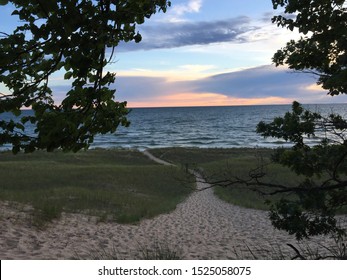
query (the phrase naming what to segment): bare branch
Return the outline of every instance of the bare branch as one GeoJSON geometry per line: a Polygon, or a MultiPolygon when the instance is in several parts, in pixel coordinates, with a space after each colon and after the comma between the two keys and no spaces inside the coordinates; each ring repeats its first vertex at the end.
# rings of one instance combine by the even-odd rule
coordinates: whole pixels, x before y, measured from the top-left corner
{"type": "Polygon", "coordinates": [[[9,34],[4,32],[0,32],[0,36],[1,35],[0,37],[7,37],[11,36],[9,34]]]}
{"type": "Polygon", "coordinates": [[[300,185],[291,187],[280,184],[276,184],[268,182],[261,181],[260,178],[263,178],[265,174],[261,173],[262,174],[256,174],[248,179],[243,179],[235,176],[228,179],[218,180],[215,181],[211,180],[202,180],[199,182],[206,182],[210,185],[200,191],[204,190],[218,186],[226,188],[226,187],[241,188],[247,188],[260,194],[266,196],[270,196],[278,194],[291,193],[307,193],[327,191],[339,189],[347,187],[347,181],[338,181],[334,179],[330,179],[321,184],[321,185],[314,188],[305,188],[300,185]],[[270,190],[264,190],[265,188],[270,190]],[[334,182],[334,184],[330,183],[334,182]]]}
{"type": "Polygon", "coordinates": [[[4,97],[2,98],[4,98],[12,96],[12,94],[8,94],[2,93],[0,91],[0,98],[4,97]]]}

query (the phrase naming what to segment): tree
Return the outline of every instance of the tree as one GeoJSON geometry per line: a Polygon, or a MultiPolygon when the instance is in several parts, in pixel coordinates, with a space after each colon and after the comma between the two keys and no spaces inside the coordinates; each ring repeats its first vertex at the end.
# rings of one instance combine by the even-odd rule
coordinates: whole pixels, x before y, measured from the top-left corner
{"type": "Polygon", "coordinates": [[[303,36],[297,41],[292,40],[283,48],[274,54],[273,61],[276,66],[286,64],[291,69],[315,74],[318,78],[317,83],[332,96],[347,93],[347,55],[346,51],[347,47],[347,11],[344,0],[272,0],[274,9],[280,7],[284,7],[285,15],[279,15],[274,17],[272,21],[282,27],[286,27],[291,30],[297,29],[303,36]]]}
{"type": "Polygon", "coordinates": [[[345,234],[345,230],[336,218],[336,212],[347,205],[347,121],[335,114],[325,117],[317,113],[313,113],[304,109],[299,103],[293,102],[292,112],[288,112],[284,117],[279,117],[269,124],[259,123],[257,127],[257,132],[266,137],[274,137],[293,142],[294,146],[290,149],[277,149],[273,156],[272,161],[287,167],[303,178],[296,186],[289,186],[285,184],[273,184],[264,181],[266,177],[264,173],[257,172],[253,173],[251,182],[255,185],[268,186],[268,191],[262,194],[293,194],[290,198],[283,197],[280,201],[271,206],[270,217],[272,223],[276,228],[285,230],[290,234],[294,234],[298,240],[312,236],[323,234],[332,234],[339,238],[345,234]],[[310,147],[304,140],[317,135],[317,131],[321,138],[321,143],[310,147]]]}
{"type": "Polygon", "coordinates": [[[115,82],[115,73],[105,72],[105,66],[112,61],[115,49],[120,41],[141,41],[141,35],[136,31],[137,24],[141,24],[153,14],[159,11],[165,12],[171,1],[165,0],[8,0],[0,0],[0,5],[8,5],[13,8],[12,16],[19,17],[20,23],[11,35],[0,31],[0,80],[10,92],[0,94],[0,113],[12,113],[14,117],[9,120],[0,120],[0,146],[7,143],[12,144],[14,153],[20,151],[31,152],[37,149],[44,149],[51,151],[58,148],[76,151],[89,146],[93,141],[95,135],[114,132],[119,125],[128,126],[126,102],[114,102],[115,91],[108,87],[115,82]],[[71,80],[71,87],[61,104],[55,104],[49,78],[58,71],[63,75],[65,80],[71,80]],[[34,135],[26,134],[25,123],[30,123],[36,127],[34,135]],[[31,108],[35,113],[31,116],[21,116],[21,108],[31,108]]]}
{"type": "MultiPolygon", "coordinates": [[[[289,168],[303,179],[296,185],[278,184],[267,178],[266,164],[262,160],[258,167],[250,171],[248,179],[230,175],[210,183],[227,187],[242,186],[267,196],[278,194],[284,195],[280,201],[270,205],[270,220],[275,228],[286,231],[300,240],[316,235],[332,235],[340,240],[346,236],[346,230],[345,225],[341,225],[336,217],[338,211],[347,206],[347,120],[341,116],[334,114],[327,116],[305,110],[301,104],[294,102],[292,106],[292,112],[286,113],[284,117],[277,117],[271,123],[260,122],[257,126],[257,132],[265,137],[273,137],[292,142],[293,146],[289,149],[281,148],[277,149],[272,157],[273,162],[289,168]],[[307,144],[306,140],[311,137],[320,137],[320,143],[313,146],[307,144]]],[[[277,66],[285,64],[290,68],[297,71],[314,73],[318,78],[317,83],[327,90],[329,95],[347,94],[347,11],[342,0],[272,0],[274,8],[284,7],[285,14],[273,17],[273,22],[292,31],[296,28],[305,35],[297,41],[291,41],[282,49],[276,52],[272,60],[277,66]]]]}
{"type": "MultiPolygon", "coordinates": [[[[292,201],[284,199],[272,206],[270,217],[274,226],[295,235],[299,239],[319,234],[333,234],[340,236],[345,235],[345,229],[339,225],[335,217],[337,210],[347,205],[347,121],[341,116],[333,114],[327,117],[304,110],[299,103],[293,102],[292,113],[288,113],[282,118],[276,118],[271,124],[259,123],[257,127],[257,132],[266,137],[270,136],[292,141],[294,145],[290,150],[282,149],[278,150],[273,157],[273,161],[290,168],[297,174],[305,176],[303,180],[297,187],[277,186],[276,192],[290,192],[296,194],[296,200],[292,201]],[[305,137],[315,136],[320,131],[323,136],[320,144],[313,147],[305,144],[305,137]]],[[[296,28],[304,35],[297,41],[291,40],[285,47],[275,53],[273,60],[276,66],[286,64],[289,68],[297,71],[308,72],[317,75],[317,83],[332,96],[347,93],[347,11],[344,0],[272,0],[274,9],[284,7],[285,15],[276,16],[271,20],[279,26],[292,30],[296,28]]]]}

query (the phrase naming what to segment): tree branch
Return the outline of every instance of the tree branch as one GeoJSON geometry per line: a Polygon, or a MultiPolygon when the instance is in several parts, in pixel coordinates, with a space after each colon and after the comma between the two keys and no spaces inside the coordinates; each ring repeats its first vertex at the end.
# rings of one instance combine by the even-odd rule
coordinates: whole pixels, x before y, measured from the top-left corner
{"type": "Polygon", "coordinates": [[[0,37],[9,37],[10,35],[9,34],[4,32],[0,32],[0,35],[3,35],[0,37]]]}
{"type": "Polygon", "coordinates": [[[280,184],[275,184],[273,183],[260,181],[259,178],[254,177],[247,180],[236,177],[231,178],[233,179],[229,179],[213,181],[205,180],[200,182],[206,182],[210,185],[202,190],[213,188],[217,186],[224,187],[234,187],[238,185],[243,185],[244,187],[239,186],[235,188],[248,188],[253,191],[257,192],[262,195],[270,196],[278,194],[291,193],[308,193],[334,190],[343,188],[347,187],[347,181],[340,181],[332,180],[326,181],[322,184],[314,188],[305,188],[299,185],[300,186],[291,187],[280,184]],[[264,191],[258,187],[268,188],[272,190],[264,191]],[[337,182],[332,185],[327,184],[332,181],[337,182]]]}

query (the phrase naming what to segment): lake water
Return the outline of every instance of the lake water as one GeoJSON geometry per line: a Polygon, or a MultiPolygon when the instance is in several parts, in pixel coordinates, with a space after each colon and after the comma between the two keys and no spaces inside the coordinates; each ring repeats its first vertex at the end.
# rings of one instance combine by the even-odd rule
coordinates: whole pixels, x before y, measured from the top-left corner
{"type": "MultiPolygon", "coordinates": [[[[255,132],[257,124],[261,121],[271,122],[277,116],[282,116],[287,112],[291,110],[291,105],[271,105],[267,106],[240,106],[218,107],[195,107],[173,108],[155,108],[133,109],[129,115],[131,123],[129,128],[120,127],[115,134],[96,137],[93,147],[119,147],[143,149],[161,147],[201,147],[205,148],[218,147],[228,148],[233,147],[273,147],[290,144],[277,139],[267,138],[265,139],[255,132]]],[[[347,104],[335,104],[333,105],[316,105],[304,106],[311,110],[327,114],[334,112],[344,115],[347,113],[347,104]]],[[[312,143],[317,142],[317,139],[310,139],[312,143]]]]}
{"type": "MultiPolygon", "coordinates": [[[[144,149],[162,147],[202,147],[206,148],[219,147],[227,148],[234,147],[273,147],[291,145],[276,139],[262,137],[255,132],[257,124],[261,121],[271,122],[277,116],[283,116],[286,112],[291,110],[291,105],[269,105],[267,106],[239,106],[217,107],[193,107],[171,108],[141,108],[132,109],[128,117],[131,122],[130,128],[119,127],[116,133],[96,136],[95,140],[92,147],[114,148],[112,147],[144,149]]],[[[325,114],[333,112],[338,113],[346,117],[347,109],[347,104],[334,104],[332,105],[306,105],[305,108],[325,114]]],[[[310,143],[315,143],[319,139],[310,139],[310,143]]],[[[11,148],[8,146],[1,149],[11,148]]]]}

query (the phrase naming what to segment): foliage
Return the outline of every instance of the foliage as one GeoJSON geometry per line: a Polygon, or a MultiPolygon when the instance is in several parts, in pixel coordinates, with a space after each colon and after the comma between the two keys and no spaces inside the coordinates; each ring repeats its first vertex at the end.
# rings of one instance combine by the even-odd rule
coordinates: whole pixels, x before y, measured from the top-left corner
{"type": "Polygon", "coordinates": [[[343,0],[272,0],[274,8],[284,7],[285,15],[278,15],[273,18],[273,22],[282,27],[286,27],[291,30],[297,29],[303,35],[298,41],[292,40],[283,48],[274,55],[273,61],[277,66],[285,64],[292,69],[309,72],[318,75],[318,83],[332,96],[347,92],[347,38],[346,34],[347,26],[347,9],[343,0]]]}
{"type": "MultiPolygon", "coordinates": [[[[273,122],[266,124],[262,122],[257,125],[257,132],[266,137],[274,137],[293,142],[293,148],[288,150],[278,149],[273,158],[274,162],[281,164],[290,168],[297,174],[305,176],[302,182],[294,188],[284,185],[273,186],[276,188],[275,193],[295,193],[297,200],[284,199],[272,206],[270,217],[274,226],[287,231],[300,239],[319,234],[334,234],[340,237],[345,233],[335,218],[336,211],[347,204],[347,140],[346,136],[347,122],[342,116],[332,114],[326,117],[307,111],[299,103],[293,102],[292,113],[288,112],[284,117],[275,118],[273,122]],[[314,137],[319,132],[321,136],[321,143],[312,147],[305,144],[305,138],[314,137]]],[[[318,76],[317,84],[321,85],[332,96],[347,93],[347,40],[347,11],[344,0],[272,0],[274,9],[284,7],[285,14],[273,17],[273,22],[282,27],[286,27],[292,31],[296,28],[303,36],[297,41],[292,40],[283,48],[275,53],[273,61],[277,66],[287,64],[291,69],[312,73],[318,76]]],[[[262,178],[255,178],[259,183],[262,178]]]]}
{"type": "Polygon", "coordinates": [[[76,151],[87,147],[92,143],[95,134],[114,132],[119,125],[128,126],[126,103],[114,101],[115,91],[108,87],[115,82],[115,74],[104,71],[106,65],[112,61],[115,48],[121,41],[141,42],[141,36],[136,30],[137,24],[142,24],[145,20],[158,11],[165,11],[170,4],[168,0],[99,0],[95,1],[75,0],[1,0],[0,4],[13,8],[12,16],[19,18],[19,24],[11,35],[0,31],[0,83],[4,84],[11,93],[0,93],[0,113],[9,112],[15,116],[10,121],[0,120],[0,144],[11,143],[15,154],[22,149],[29,153],[37,149],[45,149],[49,151],[59,148],[76,151]],[[54,103],[52,90],[50,86],[50,77],[58,71],[63,74],[65,80],[71,80],[71,89],[67,92],[64,100],[58,106],[54,103]],[[29,122],[36,126],[35,135],[30,135],[25,132],[25,124],[29,122]],[[20,117],[22,108],[31,108],[34,112],[33,116],[20,117]]]}
{"type": "MultiPolygon", "coordinates": [[[[266,176],[274,183],[285,183],[293,186],[300,180],[300,176],[294,176],[289,168],[271,162],[271,157],[273,153],[273,149],[259,148],[212,148],[208,149],[204,148],[173,148],[156,148],[149,151],[158,157],[170,162],[183,166],[187,163],[190,169],[195,168],[195,171],[202,175],[203,178],[214,185],[218,185],[214,190],[214,194],[221,199],[228,202],[242,207],[265,210],[269,210],[269,206],[264,203],[264,197],[253,191],[235,183],[232,188],[227,186],[230,181],[226,181],[227,178],[234,181],[233,175],[237,174],[238,178],[246,178],[251,170],[256,170],[259,162],[266,165],[266,176]]],[[[280,194],[265,198],[272,202],[278,201],[281,196],[280,194]]],[[[265,191],[270,189],[266,187],[262,189],[265,191]]],[[[258,185],[255,189],[259,190],[258,185]]]]}
{"type": "MultiPolygon", "coordinates": [[[[326,118],[317,113],[313,113],[304,109],[298,102],[293,103],[292,113],[288,112],[283,118],[279,117],[269,124],[259,123],[256,131],[266,137],[270,136],[292,141],[294,145],[291,149],[278,149],[273,157],[273,161],[289,168],[298,175],[302,175],[303,179],[296,187],[290,187],[283,185],[273,186],[273,193],[293,193],[297,196],[295,200],[290,200],[283,198],[272,207],[270,217],[275,228],[287,230],[291,234],[295,234],[298,239],[306,238],[313,235],[334,233],[341,235],[343,231],[335,217],[337,210],[347,204],[347,140],[346,135],[347,123],[333,114],[326,118]],[[322,135],[321,143],[312,147],[305,144],[305,137],[315,136],[317,131],[322,135]]],[[[259,183],[262,178],[256,178],[259,183]]]]}

